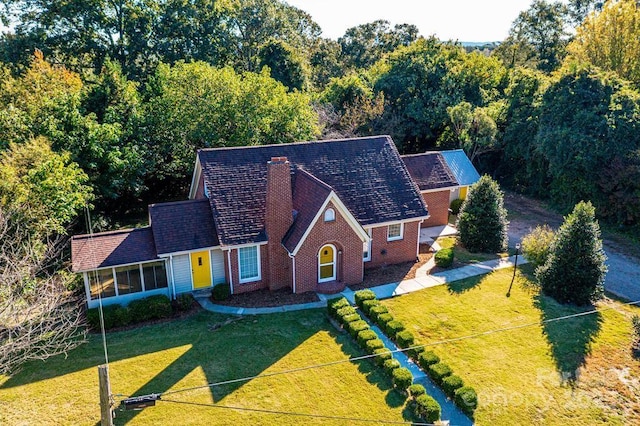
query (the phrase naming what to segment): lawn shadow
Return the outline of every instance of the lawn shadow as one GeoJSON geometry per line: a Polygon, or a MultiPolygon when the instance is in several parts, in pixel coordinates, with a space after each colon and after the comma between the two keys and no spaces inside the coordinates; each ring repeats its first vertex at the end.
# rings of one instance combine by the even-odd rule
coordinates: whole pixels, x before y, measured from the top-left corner
{"type": "Polygon", "coordinates": [[[550,297],[539,294],[534,299],[534,304],[541,312],[543,331],[550,345],[552,355],[562,384],[567,384],[572,387],[579,381],[579,370],[585,363],[586,358],[591,352],[591,345],[601,330],[603,319],[599,312],[561,320],[552,321],[556,318],[595,310],[594,306],[579,307],[572,305],[564,305],[560,304],[550,297]]]}
{"type": "Polygon", "coordinates": [[[447,283],[447,289],[450,294],[461,294],[466,292],[480,285],[487,275],[481,275],[474,277],[468,278],[447,283]]]}

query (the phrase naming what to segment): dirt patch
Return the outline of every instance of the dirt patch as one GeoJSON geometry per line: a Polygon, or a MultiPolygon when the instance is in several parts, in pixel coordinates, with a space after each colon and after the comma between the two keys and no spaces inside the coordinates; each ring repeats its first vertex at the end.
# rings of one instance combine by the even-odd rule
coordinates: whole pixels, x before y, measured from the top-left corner
{"type": "Polygon", "coordinates": [[[420,244],[419,251],[419,262],[408,262],[400,264],[391,265],[387,265],[371,269],[365,270],[364,281],[359,284],[349,286],[350,289],[355,291],[367,288],[375,287],[381,285],[398,282],[404,280],[415,278],[417,269],[424,265],[434,255],[430,250],[429,245],[425,244],[420,244]]]}
{"type": "Polygon", "coordinates": [[[293,294],[290,289],[285,288],[279,290],[271,291],[267,289],[263,289],[246,293],[231,295],[229,299],[222,301],[213,301],[213,303],[223,305],[237,307],[257,308],[262,307],[275,307],[285,305],[289,305],[316,302],[320,300],[316,294],[312,292],[297,294],[293,294]]]}

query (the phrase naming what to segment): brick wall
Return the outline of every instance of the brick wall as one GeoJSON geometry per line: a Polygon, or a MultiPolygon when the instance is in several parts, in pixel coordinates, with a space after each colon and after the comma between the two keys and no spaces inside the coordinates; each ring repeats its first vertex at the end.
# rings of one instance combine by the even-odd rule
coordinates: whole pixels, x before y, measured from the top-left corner
{"type": "Polygon", "coordinates": [[[403,240],[387,241],[387,226],[372,228],[371,261],[365,263],[365,268],[369,268],[412,261],[415,261],[417,256],[417,246],[419,235],[420,221],[404,223],[403,240]]]}
{"type": "Polygon", "coordinates": [[[422,223],[422,227],[426,227],[444,225],[448,224],[448,211],[450,203],[450,189],[446,189],[442,191],[428,192],[421,193],[427,206],[430,217],[422,223]]]}
{"type": "MultiPolygon", "coordinates": [[[[238,249],[231,249],[231,270],[233,275],[232,279],[233,285],[233,293],[236,294],[247,292],[269,287],[269,279],[267,245],[259,245],[261,265],[261,280],[253,282],[240,284],[239,282],[238,249]]],[[[228,282],[231,282],[229,278],[228,257],[227,253],[225,251],[225,274],[228,282]]]]}
{"type": "Polygon", "coordinates": [[[338,252],[336,256],[336,280],[341,282],[344,286],[361,282],[363,278],[363,267],[362,252],[363,244],[360,238],[331,202],[327,208],[333,208],[336,213],[336,220],[331,222],[324,222],[323,214],[310,232],[296,256],[296,293],[301,293],[309,291],[316,291],[319,285],[318,280],[318,252],[326,244],[333,244],[338,252]]]}

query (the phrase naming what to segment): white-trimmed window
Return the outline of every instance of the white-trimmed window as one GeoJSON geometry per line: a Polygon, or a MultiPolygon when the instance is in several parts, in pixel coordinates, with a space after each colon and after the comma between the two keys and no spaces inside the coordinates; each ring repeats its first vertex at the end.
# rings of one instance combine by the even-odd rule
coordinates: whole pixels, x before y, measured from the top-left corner
{"type": "Polygon", "coordinates": [[[332,281],[336,279],[336,248],[331,244],[327,244],[321,248],[318,254],[318,262],[319,269],[318,282],[322,283],[323,282],[332,281]]]}
{"type": "Polygon", "coordinates": [[[239,267],[240,283],[245,283],[257,281],[261,279],[260,262],[260,252],[258,246],[251,246],[247,247],[238,248],[238,263],[239,267]]]}
{"type": "Polygon", "coordinates": [[[371,228],[367,228],[366,231],[370,238],[369,241],[363,243],[363,261],[366,262],[371,260],[371,246],[372,242],[371,235],[371,228]]]}
{"type": "Polygon", "coordinates": [[[116,296],[116,290],[114,277],[112,268],[111,268],[87,272],[89,282],[91,299],[94,299],[116,296]]]}
{"type": "Polygon", "coordinates": [[[325,211],[324,216],[324,221],[326,222],[330,222],[335,221],[335,213],[334,209],[330,208],[329,208],[325,211]]]}
{"type": "Polygon", "coordinates": [[[398,224],[394,224],[388,225],[387,234],[387,241],[403,240],[403,223],[396,223],[398,224]]]}

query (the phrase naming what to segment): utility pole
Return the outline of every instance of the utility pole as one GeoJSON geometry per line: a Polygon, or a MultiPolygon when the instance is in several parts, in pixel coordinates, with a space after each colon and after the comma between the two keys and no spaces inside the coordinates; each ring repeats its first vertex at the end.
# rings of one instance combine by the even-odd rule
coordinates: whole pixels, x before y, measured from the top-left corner
{"type": "Polygon", "coordinates": [[[101,426],[113,426],[113,420],[111,402],[111,391],[109,377],[108,365],[101,365],[98,367],[100,399],[101,415],[101,426]]]}

